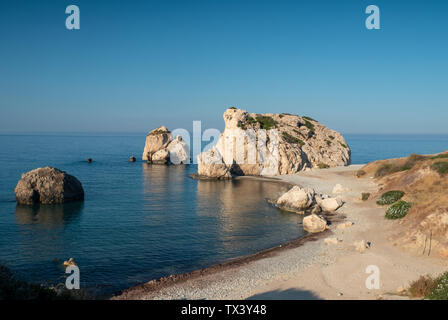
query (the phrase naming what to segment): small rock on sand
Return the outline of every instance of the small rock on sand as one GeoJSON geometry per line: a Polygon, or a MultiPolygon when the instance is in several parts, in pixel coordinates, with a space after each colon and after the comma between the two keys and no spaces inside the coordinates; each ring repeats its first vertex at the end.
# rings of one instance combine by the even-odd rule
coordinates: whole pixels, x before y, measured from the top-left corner
{"type": "Polygon", "coordinates": [[[365,252],[366,249],[370,248],[371,244],[371,243],[364,240],[354,241],[355,250],[361,253],[365,252]]]}
{"type": "Polygon", "coordinates": [[[337,194],[349,192],[350,190],[349,188],[345,187],[340,184],[336,184],[333,189],[332,192],[333,194],[337,194]]]}
{"type": "Polygon", "coordinates": [[[337,229],[344,229],[352,226],[353,224],[354,223],[350,221],[346,221],[348,222],[345,222],[338,224],[337,229]]]}
{"type": "Polygon", "coordinates": [[[328,237],[330,238],[325,238],[324,241],[325,244],[332,245],[337,245],[339,241],[337,238],[333,237],[328,237]]]}

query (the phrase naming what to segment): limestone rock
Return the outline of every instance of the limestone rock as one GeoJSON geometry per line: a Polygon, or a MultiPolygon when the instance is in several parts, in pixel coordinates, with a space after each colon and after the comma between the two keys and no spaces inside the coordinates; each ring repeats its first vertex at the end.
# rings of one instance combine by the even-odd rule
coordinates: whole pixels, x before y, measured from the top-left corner
{"type": "Polygon", "coordinates": [[[201,176],[217,179],[227,179],[232,177],[230,170],[230,167],[225,164],[222,160],[222,158],[219,152],[215,147],[209,150],[198,155],[198,175],[201,176]]]}
{"type": "Polygon", "coordinates": [[[177,138],[170,142],[167,148],[167,149],[169,153],[169,159],[172,164],[188,164],[190,161],[190,150],[188,144],[179,136],[177,136],[177,138]]]}
{"type": "Polygon", "coordinates": [[[280,197],[277,201],[277,206],[284,209],[292,211],[302,211],[311,207],[314,203],[314,197],[315,193],[313,189],[309,188],[302,188],[298,186],[294,186],[294,187],[280,197]]]}
{"type": "Polygon", "coordinates": [[[321,201],[320,205],[323,211],[331,212],[335,211],[342,206],[343,203],[341,199],[337,198],[326,198],[321,201]]]}
{"type": "Polygon", "coordinates": [[[154,153],[162,149],[166,148],[171,141],[172,137],[170,132],[164,125],[155,129],[148,133],[146,137],[145,145],[142,157],[142,160],[148,160],[148,153],[154,153]]]}
{"type": "Polygon", "coordinates": [[[338,194],[345,193],[350,191],[350,189],[346,187],[344,187],[340,184],[336,184],[333,189],[332,192],[334,194],[338,194]]]}
{"type": "Polygon", "coordinates": [[[361,253],[365,252],[366,249],[370,248],[371,244],[371,243],[364,240],[358,240],[360,241],[355,241],[353,245],[355,246],[355,250],[361,253]]]}
{"type": "Polygon", "coordinates": [[[70,175],[65,172],[55,168],[49,167],[44,167],[33,170],[23,174],[14,191],[16,196],[16,199],[19,204],[32,204],[36,203],[47,204],[53,204],[74,201],[79,201],[84,199],[84,192],[81,182],[75,177],[70,175]]]}
{"type": "Polygon", "coordinates": [[[170,155],[167,149],[165,148],[155,152],[152,156],[152,162],[155,164],[167,164],[170,158],[170,155]]]}
{"type": "Polygon", "coordinates": [[[310,214],[312,215],[306,216],[303,220],[303,224],[304,230],[309,232],[312,233],[316,233],[321,232],[326,230],[327,226],[327,221],[322,217],[314,214],[310,214]]]}
{"type": "Polygon", "coordinates": [[[225,129],[218,140],[215,147],[222,159],[219,163],[215,162],[209,163],[204,161],[198,162],[198,174],[216,170],[203,168],[207,166],[226,166],[231,175],[268,175],[293,174],[310,168],[327,166],[331,167],[347,165],[350,163],[351,151],[341,134],[324,126],[311,118],[287,114],[261,114],[249,113],[244,110],[229,107],[224,113],[225,129]]]}

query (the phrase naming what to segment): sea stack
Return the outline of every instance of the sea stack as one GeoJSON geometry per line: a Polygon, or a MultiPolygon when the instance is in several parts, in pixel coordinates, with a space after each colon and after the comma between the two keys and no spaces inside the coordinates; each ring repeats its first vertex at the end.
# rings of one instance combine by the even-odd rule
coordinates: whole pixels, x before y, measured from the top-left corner
{"type": "Polygon", "coordinates": [[[149,132],[146,138],[142,159],[143,160],[153,164],[185,164],[189,163],[190,153],[188,144],[178,135],[173,141],[172,133],[164,126],[161,126],[149,132]]]}
{"type": "Polygon", "coordinates": [[[315,120],[308,117],[289,114],[263,114],[249,113],[245,110],[234,108],[229,108],[224,113],[225,129],[218,140],[216,146],[198,156],[198,176],[222,179],[242,175],[256,175],[254,176],[292,174],[313,168],[325,168],[349,165],[351,157],[351,150],[343,137],[339,132],[330,129],[315,120]]]}
{"type": "Polygon", "coordinates": [[[75,177],[55,168],[49,167],[44,167],[33,170],[23,174],[14,191],[16,196],[16,199],[19,204],[24,204],[28,205],[37,203],[44,204],[53,204],[84,200],[84,191],[81,182],[75,177]]]}

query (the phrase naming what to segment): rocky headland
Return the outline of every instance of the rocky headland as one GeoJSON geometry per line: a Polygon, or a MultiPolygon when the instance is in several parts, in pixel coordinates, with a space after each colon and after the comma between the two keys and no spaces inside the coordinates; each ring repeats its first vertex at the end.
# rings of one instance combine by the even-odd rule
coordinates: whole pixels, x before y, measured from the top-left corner
{"type": "Polygon", "coordinates": [[[198,175],[204,177],[223,179],[244,175],[262,176],[271,175],[292,174],[312,168],[327,168],[346,165],[350,164],[351,152],[349,147],[343,137],[339,132],[330,129],[313,119],[285,113],[279,114],[263,114],[249,113],[243,109],[229,108],[224,113],[225,129],[213,148],[202,153],[198,156],[198,175]]]}

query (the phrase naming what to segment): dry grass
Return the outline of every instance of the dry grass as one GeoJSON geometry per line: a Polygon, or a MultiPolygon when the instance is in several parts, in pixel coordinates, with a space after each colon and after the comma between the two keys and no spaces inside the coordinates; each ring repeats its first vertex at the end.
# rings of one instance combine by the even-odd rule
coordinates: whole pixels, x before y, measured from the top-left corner
{"type": "Polygon", "coordinates": [[[432,277],[428,275],[424,276],[420,276],[420,278],[416,280],[411,283],[409,288],[408,291],[411,297],[420,298],[422,298],[428,296],[435,287],[437,284],[437,280],[432,277]]]}

